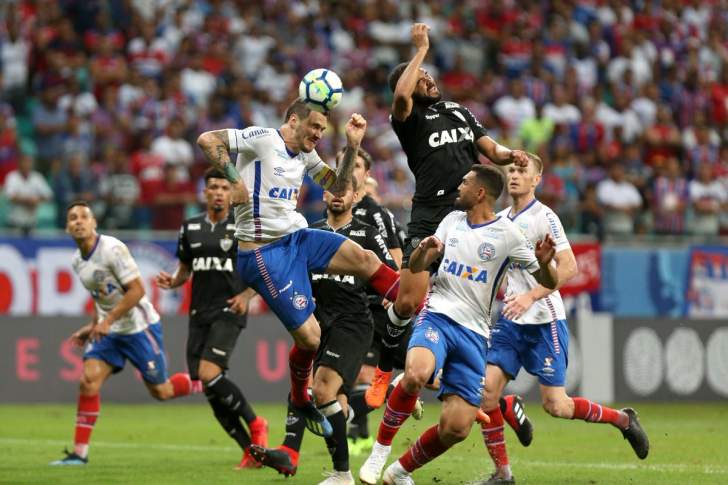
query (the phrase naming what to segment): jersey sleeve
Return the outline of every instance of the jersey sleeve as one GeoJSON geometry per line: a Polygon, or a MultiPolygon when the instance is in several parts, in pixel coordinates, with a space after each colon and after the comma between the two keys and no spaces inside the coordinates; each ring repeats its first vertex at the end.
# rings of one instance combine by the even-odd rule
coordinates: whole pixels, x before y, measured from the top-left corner
{"type": "Polygon", "coordinates": [[[398,269],[390,253],[384,238],[375,227],[372,226],[367,229],[366,249],[372,250],[382,262],[397,271],[398,269]]]}
{"type": "Polygon", "coordinates": [[[191,263],[193,258],[192,257],[191,250],[187,236],[186,223],[183,223],[180,229],[177,246],[176,255],[180,262],[187,264],[191,263]]]}
{"type": "Polygon", "coordinates": [[[510,227],[508,233],[509,242],[508,247],[508,257],[514,262],[518,263],[530,273],[534,273],[540,269],[540,266],[534,252],[534,247],[525,235],[517,228],[513,225],[509,225],[510,227]]]}
{"type": "Polygon", "coordinates": [[[126,285],[133,280],[141,276],[139,269],[126,245],[119,240],[109,249],[109,264],[112,272],[116,278],[122,285],[126,285]]]}
{"type": "Polygon", "coordinates": [[[388,249],[400,249],[401,245],[397,233],[394,218],[392,214],[382,208],[378,208],[372,215],[377,227],[385,242],[388,249]]]}
{"type": "Polygon", "coordinates": [[[266,137],[270,134],[270,130],[256,126],[252,126],[241,130],[239,129],[227,129],[230,153],[241,154],[247,157],[255,157],[257,150],[257,141],[262,138],[266,137]]]}
{"type": "Polygon", "coordinates": [[[465,117],[468,124],[472,131],[474,136],[473,140],[476,141],[480,138],[488,135],[487,131],[484,127],[475,117],[470,110],[466,107],[461,105],[462,109],[462,112],[465,117]]]}
{"type": "Polygon", "coordinates": [[[557,253],[571,248],[570,244],[567,238],[561,222],[557,215],[551,211],[547,211],[543,219],[541,219],[542,223],[542,228],[541,235],[550,234],[555,243],[555,252],[557,253]]]}
{"type": "Polygon", "coordinates": [[[440,223],[434,235],[442,242],[445,243],[447,237],[447,233],[450,225],[451,225],[458,214],[462,213],[458,211],[453,211],[444,218],[440,223]]]}
{"type": "Polygon", "coordinates": [[[324,189],[327,190],[332,186],[336,178],[336,172],[321,159],[315,151],[306,159],[306,172],[314,181],[316,183],[324,189]]]}

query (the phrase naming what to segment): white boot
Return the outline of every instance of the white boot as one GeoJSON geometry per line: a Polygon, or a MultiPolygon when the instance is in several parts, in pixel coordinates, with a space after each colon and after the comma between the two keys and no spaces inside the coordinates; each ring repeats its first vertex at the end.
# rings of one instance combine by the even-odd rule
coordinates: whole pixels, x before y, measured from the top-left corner
{"type": "Polygon", "coordinates": [[[329,477],[323,481],[318,484],[320,485],[356,485],[351,471],[332,471],[325,474],[329,477]]]}
{"type": "Polygon", "coordinates": [[[415,483],[412,477],[402,466],[398,460],[388,466],[383,475],[382,479],[384,485],[414,485],[415,483]]]}
{"type": "Polygon", "coordinates": [[[391,451],[391,446],[386,446],[379,443],[375,442],[370,455],[359,470],[359,477],[362,483],[369,485],[374,485],[378,482],[385,464],[391,451]]]}

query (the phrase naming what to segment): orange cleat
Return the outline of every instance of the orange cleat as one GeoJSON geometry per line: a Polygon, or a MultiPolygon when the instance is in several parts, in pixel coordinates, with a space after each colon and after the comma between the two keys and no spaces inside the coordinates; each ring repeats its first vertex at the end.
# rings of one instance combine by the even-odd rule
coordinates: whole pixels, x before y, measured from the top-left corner
{"type": "Polygon", "coordinates": [[[477,411],[475,421],[482,426],[490,423],[490,418],[483,410],[479,408],[477,411]]]}
{"type": "Polygon", "coordinates": [[[268,446],[268,421],[259,415],[257,418],[248,424],[251,436],[251,443],[257,445],[264,447],[268,446]]]}
{"type": "Polygon", "coordinates": [[[249,469],[254,469],[261,468],[263,465],[253,457],[250,453],[249,448],[245,450],[243,457],[241,461],[235,468],[236,470],[249,469]]]}
{"type": "Polygon", "coordinates": [[[376,409],[382,406],[386,398],[387,392],[392,376],[392,371],[384,372],[377,367],[370,387],[365,391],[365,399],[367,406],[373,409],[376,409]]]}

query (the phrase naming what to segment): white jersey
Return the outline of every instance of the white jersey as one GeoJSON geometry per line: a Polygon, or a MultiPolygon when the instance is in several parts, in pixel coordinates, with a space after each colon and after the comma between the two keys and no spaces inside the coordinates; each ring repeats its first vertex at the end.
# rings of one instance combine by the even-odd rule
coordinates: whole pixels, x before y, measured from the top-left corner
{"type": "MultiPolygon", "coordinates": [[[[125,244],[116,238],[105,235],[99,235],[96,244],[87,257],[82,256],[80,250],[75,251],[72,262],[72,266],[85,288],[89,290],[94,300],[99,322],[103,320],[107,314],[125,295],[124,285],[141,276],[138,267],[125,244]]],[[[148,325],[159,321],[160,317],[145,295],[137,305],[112,324],[111,332],[122,334],[132,334],[146,329],[148,325]]]]}
{"type": "Polygon", "coordinates": [[[445,217],[438,227],[435,236],[445,245],[441,264],[433,278],[431,291],[428,298],[427,309],[432,312],[444,314],[460,324],[486,337],[490,334],[491,307],[509,262],[517,262],[532,272],[540,270],[532,245],[508,218],[500,217],[486,224],[472,226],[468,223],[465,212],[454,211],[445,217]]]}
{"type": "MultiPolygon", "coordinates": [[[[549,233],[554,240],[556,253],[571,248],[559,218],[549,207],[535,199],[517,214],[511,214],[511,206],[498,213],[502,217],[510,219],[523,233],[533,245],[549,233]]],[[[549,295],[537,301],[519,318],[513,321],[520,324],[537,324],[548,323],[566,318],[565,309],[559,291],[555,291],[549,295]]],[[[534,277],[517,264],[511,263],[508,269],[506,295],[518,295],[526,293],[538,285],[534,277]]]]}
{"type": "Polygon", "coordinates": [[[236,227],[235,237],[240,240],[263,242],[277,239],[307,226],[307,222],[301,213],[296,212],[297,200],[304,176],[307,172],[318,183],[324,187],[336,173],[318,156],[317,151],[293,153],[288,150],[279,131],[272,129],[253,126],[242,130],[228,129],[230,151],[237,154],[236,167],[251,195],[251,202],[234,208],[236,227]]]}

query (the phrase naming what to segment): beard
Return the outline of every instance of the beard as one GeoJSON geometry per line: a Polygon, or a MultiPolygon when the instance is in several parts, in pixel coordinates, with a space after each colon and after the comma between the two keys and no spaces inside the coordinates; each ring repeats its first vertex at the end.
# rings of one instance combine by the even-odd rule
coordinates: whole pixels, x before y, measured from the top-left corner
{"type": "Polygon", "coordinates": [[[457,197],[453,204],[454,208],[458,210],[467,211],[473,207],[473,204],[459,196],[460,197],[457,197]]]}
{"type": "Polygon", "coordinates": [[[415,93],[413,93],[412,98],[413,102],[419,105],[419,106],[428,107],[438,102],[442,99],[441,93],[436,96],[432,96],[422,95],[415,93]]]}
{"type": "Polygon", "coordinates": [[[328,211],[337,216],[346,213],[351,207],[347,207],[343,204],[339,204],[335,205],[333,204],[329,206],[328,207],[328,211]]]}

